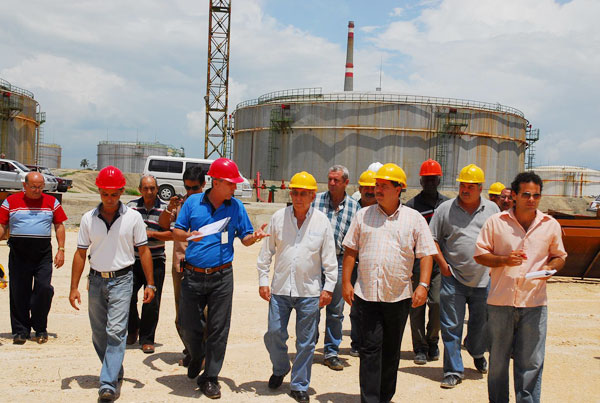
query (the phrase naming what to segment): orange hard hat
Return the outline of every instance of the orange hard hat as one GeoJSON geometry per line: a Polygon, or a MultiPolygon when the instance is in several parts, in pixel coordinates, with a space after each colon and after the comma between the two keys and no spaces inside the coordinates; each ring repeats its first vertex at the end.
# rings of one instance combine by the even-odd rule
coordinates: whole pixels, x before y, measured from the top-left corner
{"type": "Polygon", "coordinates": [[[126,184],[126,180],[122,172],[117,168],[113,166],[107,166],[101,170],[97,176],[95,183],[98,188],[103,189],[119,189],[124,188],[126,184]]]}
{"type": "Polygon", "coordinates": [[[432,159],[428,159],[421,165],[420,172],[420,176],[442,176],[442,169],[440,164],[436,161],[432,159]]]}
{"type": "Polygon", "coordinates": [[[215,179],[222,179],[232,183],[240,183],[244,181],[240,174],[237,166],[235,162],[229,159],[225,158],[219,158],[211,164],[209,169],[207,175],[215,179]]]}

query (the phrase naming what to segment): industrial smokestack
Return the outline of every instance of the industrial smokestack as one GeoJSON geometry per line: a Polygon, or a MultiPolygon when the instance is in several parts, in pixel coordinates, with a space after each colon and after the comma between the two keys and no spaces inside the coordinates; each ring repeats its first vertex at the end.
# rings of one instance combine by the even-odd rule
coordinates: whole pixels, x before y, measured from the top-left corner
{"type": "Polygon", "coordinates": [[[354,21],[349,21],[348,26],[347,52],[345,71],[344,91],[353,91],[353,56],[354,34],[354,21]]]}

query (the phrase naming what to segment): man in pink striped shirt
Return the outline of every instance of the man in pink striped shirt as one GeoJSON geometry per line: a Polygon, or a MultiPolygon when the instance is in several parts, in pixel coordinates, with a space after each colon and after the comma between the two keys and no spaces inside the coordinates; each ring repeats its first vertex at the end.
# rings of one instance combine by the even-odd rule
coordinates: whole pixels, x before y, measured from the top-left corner
{"type": "Polygon", "coordinates": [[[480,264],[491,268],[491,285],[488,297],[488,329],[490,337],[490,357],[488,381],[489,402],[509,402],[509,363],[512,352],[514,356],[514,383],[517,402],[539,402],[541,397],[541,385],[546,335],[547,313],[546,281],[550,275],[539,278],[526,278],[526,274],[546,270],[560,270],[564,265],[567,254],[563,245],[560,224],[554,219],[538,210],[543,184],[541,178],[533,172],[524,172],[517,175],[511,186],[515,207],[492,216],[487,220],[478,236],[474,258],[480,264]]]}

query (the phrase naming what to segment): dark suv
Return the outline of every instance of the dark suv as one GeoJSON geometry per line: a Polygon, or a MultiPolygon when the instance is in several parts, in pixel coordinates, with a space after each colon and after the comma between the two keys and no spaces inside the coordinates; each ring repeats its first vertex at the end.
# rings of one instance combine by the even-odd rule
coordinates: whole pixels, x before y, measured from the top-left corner
{"type": "Polygon", "coordinates": [[[32,171],[36,171],[46,175],[54,177],[58,183],[57,192],[67,192],[68,189],[72,188],[72,180],[59,177],[55,175],[51,172],[49,168],[35,165],[25,165],[32,171]]]}

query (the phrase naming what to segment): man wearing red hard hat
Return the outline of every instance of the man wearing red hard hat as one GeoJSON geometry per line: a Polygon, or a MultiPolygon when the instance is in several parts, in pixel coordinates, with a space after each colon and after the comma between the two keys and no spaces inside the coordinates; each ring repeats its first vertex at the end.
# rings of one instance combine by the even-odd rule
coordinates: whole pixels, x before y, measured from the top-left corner
{"type": "Polygon", "coordinates": [[[86,253],[89,254],[90,266],[88,285],[88,307],[94,347],[102,363],[99,394],[101,401],[115,401],[118,382],[123,379],[123,362],[126,343],[129,308],[132,294],[133,278],[132,267],[135,261],[134,247],[137,247],[147,284],[144,293],[143,303],[148,303],[153,299],[155,290],[151,252],[147,245],[146,226],[140,214],[120,202],[120,197],[123,193],[126,181],[120,170],[112,166],[107,166],[100,171],[96,179],[96,184],[99,190],[101,202],[97,207],[84,214],[81,220],[76,251],[73,260],[69,302],[78,311],[81,300],[78,286],[85,265],[86,253]]]}
{"type": "Polygon", "coordinates": [[[233,288],[233,275],[232,262],[234,253],[233,242],[237,236],[245,246],[249,246],[269,235],[264,232],[265,224],[255,232],[242,202],[233,197],[237,184],[243,181],[235,162],[226,158],[219,158],[212,163],[207,174],[212,178],[212,187],[204,193],[190,195],[179,213],[173,231],[173,238],[177,241],[184,241],[193,236],[186,248],[179,308],[179,326],[184,343],[191,357],[188,367],[188,377],[194,379],[200,374],[202,361],[205,360],[204,373],[198,377],[197,382],[203,394],[212,399],[219,399],[221,395],[218,378],[224,359],[230,324],[233,288]],[[220,231],[203,236],[198,230],[207,225],[221,222],[220,231]],[[204,318],[203,309],[208,306],[209,318],[204,318]],[[208,338],[204,340],[205,326],[208,331],[208,338]]]}
{"type": "MultiPolygon", "coordinates": [[[[423,365],[430,361],[439,360],[439,350],[438,346],[440,327],[440,290],[441,280],[439,267],[434,261],[428,292],[427,304],[411,308],[410,313],[410,321],[415,364],[423,365]],[[428,309],[428,320],[426,326],[426,305],[428,309]]],[[[442,174],[442,168],[436,160],[428,159],[421,165],[420,174],[420,183],[422,187],[422,191],[406,203],[406,206],[417,210],[429,223],[436,208],[449,198],[438,192],[442,174]]],[[[416,289],[419,283],[420,267],[420,259],[415,259],[412,278],[413,289],[416,289]]]]}

